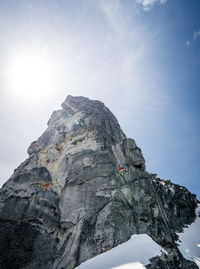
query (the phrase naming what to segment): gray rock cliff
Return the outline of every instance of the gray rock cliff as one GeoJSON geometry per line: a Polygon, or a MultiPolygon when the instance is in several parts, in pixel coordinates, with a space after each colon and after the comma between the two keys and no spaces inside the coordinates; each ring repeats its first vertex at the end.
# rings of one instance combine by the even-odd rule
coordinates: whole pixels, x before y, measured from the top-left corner
{"type": "Polygon", "coordinates": [[[198,202],[195,195],[191,194],[187,189],[171,182],[157,178],[155,174],[148,173],[145,168],[145,161],[141,152],[133,139],[127,138],[121,129],[116,118],[104,104],[98,101],[93,101],[83,97],[76,97],[68,96],[62,105],[62,109],[54,112],[48,122],[48,128],[38,139],[31,144],[28,150],[29,158],[22,163],[14,172],[10,179],[6,182],[0,191],[0,268],[25,269],[73,269],[81,263],[128,240],[132,234],[145,233],[151,237],[169,253],[153,258],[147,268],[167,268],[174,269],[179,268],[186,269],[198,268],[194,263],[183,258],[177,247],[177,232],[181,232],[185,226],[192,223],[196,219],[195,210],[198,202]],[[128,167],[119,173],[119,168],[123,164],[128,167]]]}

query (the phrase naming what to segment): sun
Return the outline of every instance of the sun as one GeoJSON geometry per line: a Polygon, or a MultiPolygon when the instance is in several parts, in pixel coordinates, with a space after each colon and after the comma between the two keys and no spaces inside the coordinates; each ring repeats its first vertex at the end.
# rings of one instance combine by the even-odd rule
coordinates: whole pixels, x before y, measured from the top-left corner
{"type": "Polygon", "coordinates": [[[7,72],[7,76],[9,85],[9,89],[11,90],[12,95],[22,98],[23,97],[27,99],[38,99],[44,97],[52,91],[53,83],[55,79],[55,73],[53,69],[51,61],[43,54],[32,52],[24,53],[19,54],[13,58],[7,72]]]}

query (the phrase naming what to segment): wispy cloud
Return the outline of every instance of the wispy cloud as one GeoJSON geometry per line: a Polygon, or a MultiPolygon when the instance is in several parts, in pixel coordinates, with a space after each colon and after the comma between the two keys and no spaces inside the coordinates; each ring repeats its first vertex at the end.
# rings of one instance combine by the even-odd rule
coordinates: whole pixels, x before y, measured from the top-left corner
{"type": "Polygon", "coordinates": [[[189,40],[188,39],[185,43],[185,44],[188,48],[191,44],[191,41],[189,40]]]}
{"type": "Polygon", "coordinates": [[[196,40],[200,38],[200,28],[199,30],[194,32],[193,37],[194,40],[196,40]]]}
{"type": "Polygon", "coordinates": [[[142,5],[143,6],[143,10],[145,11],[149,11],[155,4],[164,4],[168,1],[166,0],[136,0],[137,3],[142,5]]]}
{"type": "Polygon", "coordinates": [[[191,40],[187,40],[185,43],[186,46],[189,47],[190,47],[192,43],[199,39],[200,39],[200,29],[194,32],[192,37],[191,40]]]}

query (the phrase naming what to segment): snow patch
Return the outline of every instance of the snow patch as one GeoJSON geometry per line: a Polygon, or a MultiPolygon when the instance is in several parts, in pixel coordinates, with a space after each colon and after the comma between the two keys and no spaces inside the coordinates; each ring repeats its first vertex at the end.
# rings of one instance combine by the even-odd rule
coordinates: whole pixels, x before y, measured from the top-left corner
{"type": "Polygon", "coordinates": [[[110,269],[145,269],[146,267],[140,263],[139,262],[135,262],[133,263],[125,264],[118,267],[114,267],[110,269]]]}
{"type": "Polygon", "coordinates": [[[197,266],[200,268],[200,259],[196,257],[193,257],[193,259],[197,266]]]}
{"type": "Polygon", "coordinates": [[[165,188],[166,183],[163,181],[159,181],[159,183],[163,185],[165,188]]]}
{"type": "Polygon", "coordinates": [[[184,230],[183,233],[177,233],[181,242],[178,241],[179,247],[179,249],[183,256],[187,259],[195,262],[200,269],[200,224],[200,219],[199,215],[200,211],[200,204],[199,204],[197,209],[196,210],[196,216],[197,216],[194,222],[188,227],[183,229],[184,230]]]}
{"type": "Polygon", "coordinates": [[[126,242],[112,249],[93,258],[83,263],[75,269],[110,269],[114,267],[121,266],[115,269],[145,269],[144,265],[150,264],[150,259],[158,255],[160,256],[162,252],[167,252],[150,237],[146,234],[135,234],[126,242]],[[130,262],[133,265],[130,268],[130,262]]]}

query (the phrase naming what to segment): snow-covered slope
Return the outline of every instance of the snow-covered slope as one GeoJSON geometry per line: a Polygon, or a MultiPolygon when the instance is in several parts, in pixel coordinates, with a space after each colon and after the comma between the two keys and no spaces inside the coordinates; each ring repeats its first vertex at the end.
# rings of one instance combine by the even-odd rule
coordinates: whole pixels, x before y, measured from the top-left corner
{"type": "Polygon", "coordinates": [[[145,268],[144,265],[150,264],[149,259],[161,254],[162,250],[164,252],[166,251],[161,247],[150,237],[146,234],[139,234],[137,235],[133,235],[130,240],[110,250],[91,259],[81,264],[77,269],[110,269],[114,267],[119,266],[117,269],[127,269],[125,268],[140,269],[145,268]]]}
{"type": "Polygon", "coordinates": [[[189,227],[185,228],[184,229],[183,233],[178,233],[179,238],[180,242],[177,243],[181,246],[179,246],[179,249],[184,257],[187,259],[195,261],[195,262],[198,266],[200,269],[200,216],[199,218],[200,210],[200,204],[199,204],[197,209],[196,210],[196,215],[197,217],[195,221],[189,227]]]}
{"type": "Polygon", "coordinates": [[[145,269],[146,267],[140,263],[138,262],[133,262],[135,263],[124,264],[120,266],[111,268],[112,269],[145,269]]]}

